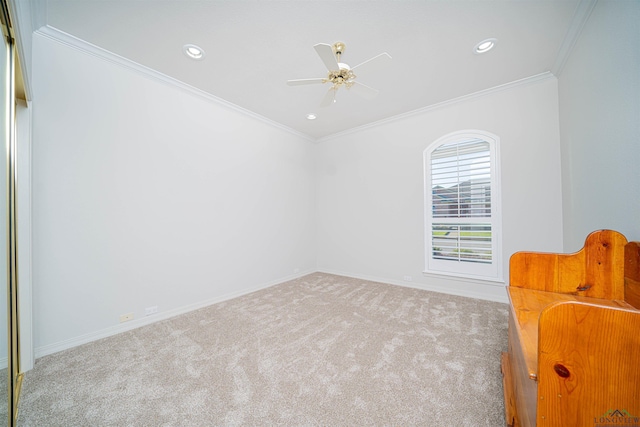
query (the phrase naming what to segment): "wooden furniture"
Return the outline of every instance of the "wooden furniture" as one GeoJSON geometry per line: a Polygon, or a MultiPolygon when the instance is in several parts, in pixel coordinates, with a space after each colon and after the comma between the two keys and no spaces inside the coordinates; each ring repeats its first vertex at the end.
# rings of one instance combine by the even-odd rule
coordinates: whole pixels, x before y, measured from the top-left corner
{"type": "Polygon", "coordinates": [[[628,242],[622,234],[609,230],[600,230],[589,235],[583,248],[575,254],[559,254],[520,252],[513,255],[510,261],[510,283],[507,288],[510,300],[508,352],[501,354],[507,426],[549,426],[556,427],[612,425],[640,426],[640,242],[628,242]]]}

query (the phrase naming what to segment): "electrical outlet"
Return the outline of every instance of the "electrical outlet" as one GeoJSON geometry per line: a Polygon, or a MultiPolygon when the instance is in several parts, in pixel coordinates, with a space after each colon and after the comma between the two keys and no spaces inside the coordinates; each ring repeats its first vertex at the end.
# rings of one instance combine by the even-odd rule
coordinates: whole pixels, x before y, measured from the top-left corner
{"type": "Polygon", "coordinates": [[[145,316],[148,316],[154,314],[158,312],[158,306],[150,306],[152,307],[147,307],[145,310],[145,316]]]}
{"type": "Polygon", "coordinates": [[[127,313],[129,314],[124,314],[119,317],[120,322],[126,322],[132,320],[134,317],[134,313],[127,313]]]}
{"type": "Polygon", "coordinates": [[[412,276],[406,275],[404,277],[403,275],[403,280],[406,281],[411,282],[412,280],[412,276]]]}

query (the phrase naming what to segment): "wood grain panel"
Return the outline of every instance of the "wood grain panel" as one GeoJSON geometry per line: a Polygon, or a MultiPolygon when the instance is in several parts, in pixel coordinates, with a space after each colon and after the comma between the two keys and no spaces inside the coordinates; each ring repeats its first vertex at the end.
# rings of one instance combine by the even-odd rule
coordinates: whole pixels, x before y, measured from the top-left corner
{"type": "Polygon", "coordinates": [[[524,288],[510,287],[507,290],[510,302],[511,314],[515,320],[513,327],[515,331],[508,336],[518,341],[518,346],[521,347],[529,378],[537,378],[538,374],[539,318],[544,309],[560,302],[581,302],[600,305],[604,307],[614,307],[632,309],[631,305],[622,300],[597,299],[575,295],[533,290],[524,288]]]}
{"type": "Polygon", "coordinates": [[[516,394],[514,384],[515,379],[512,374],[512,368],[508,351],[501,354],[501,369],[503,377],[503,387],[504,397],[505,413],[506,427],[521,427],[517,417],[516,400],[516,394]]]}
{"type": "Polygon", "coordinates": [[[609,230],[598,233],[593,233],[588,237],[583,250],[585,254],[585,265],[584,286],[590,288],[577,294],[587,297],[624,300],[624,253],[627,240],[622,234],[609,230]]]}
{"type": "Polygon", "coordinates": [[[510,286],[553,292],[564,293],[604,299],[624,299],[624,249],[627,241],[623,234],[610,230],[599,230],[590,234],[585,241],[584,247],[578,252],[571,254],[562,254],[527,252],[519,252],[513,255],[510,260],[510,286]]]}
{"type": "Polygon", "coordinates": [[[599,418],[611,410],[619,410],[635,416],[640,416],[640,370],[638,366],[638,356],[640,348],[640,312],[633,309],[603,306],[581,302],[561,302],[545,309],[540,317],[538,368],[539,372],[537,426],[593,425],[594,419],[599,418]]]}
{"type": "Polygon", "coordinates": [[[510,259],[510,278],[509,285],[513,287],[520,287],[539,290],[553,291],[557,286],[557,282],[558,278],[556,273],[558,260],[558,255],[549,253],[523,252],[516,252],[510,259]]]}
{"type": "Polygon", "coordinates": [[[640,242],[630,242],[625,247],[625,301],[640,310],[640,242]]]}
{"type": "Polygon", "coordinates": [[[509,352],[511,371],[513,380],[512,387],[515,397],[515,405],[516,413],[515,418],[519,426],[526,427],[531,427],[535,426],[537,383],[529,378],[528,373],[528,369],[524,357],[523,350],[518,337],[515,317],[510,314],[509,323],[509,352]]]}

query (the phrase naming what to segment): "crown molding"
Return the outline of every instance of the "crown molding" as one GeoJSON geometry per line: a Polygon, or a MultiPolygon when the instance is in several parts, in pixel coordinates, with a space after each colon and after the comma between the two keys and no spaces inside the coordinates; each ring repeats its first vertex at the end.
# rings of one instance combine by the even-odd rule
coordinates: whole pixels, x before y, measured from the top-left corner
{"type": "Polygon", "coordinates": [[[34,0],[25,1],[15,0],[8,0],[12,24],[16,41],[16,49],[19,61],[19,66],[23,80],[26,100],[31,101],[31,74],[32,40],[33,28],[40,28],[36,25],[44,20],[46,15],[46,2],[34,0]]]}
{"type": "Polygon", "coordinates": [[[580,0],[577,6],[569,29],[558,52],[555,63],[551,70],[554,75],[558,76],[560,75],[580,36],[584,27],[597,3],[597,0],[580,0]]]}
{"type": "Polygon", "coordinates": [[[283,125],[279,123],[204,91],[187,84],[179,80],[162,73],[80,39],[72,35],[50,26],[46,25],[36,30],[35,33],[40,36],[77,50],[85,54],[93,56],[105,61],[119,66],[135,72],[153,80],[206,100],[262,122],[268,125],[279,129],[314,143],[316,139],[289,127],[283,125]]]}
{"type": "Polygon", "coordinates": [[[152,79],[232,110],[294,135],[310,142],[319,143],[411,117],[516,87],[533,83],[555,77],[560,73],[595,5],[598,0],[581,0],[578,5],[570,28],[559,51],[554,67],[549,71],[483,90],[424,107],[323,137],[315,138],[246,109],[152,69],[80,39],[47,24],[34,32],[39,35],[90,55],[133,71],[152,79]]]}
{"type": "Polygon", "coordinates": [[[513,88],[530,84],[549,79],[556,78],[553,73],[548,71],[542,73],[490,88],[434,104],[404,113],[387,118],[330,135],[317,139],[318,143],[355,133],[382,125],[394,122],[418,115],[424,114],[429,112],[453,105],[489,95],[513,88]]]}

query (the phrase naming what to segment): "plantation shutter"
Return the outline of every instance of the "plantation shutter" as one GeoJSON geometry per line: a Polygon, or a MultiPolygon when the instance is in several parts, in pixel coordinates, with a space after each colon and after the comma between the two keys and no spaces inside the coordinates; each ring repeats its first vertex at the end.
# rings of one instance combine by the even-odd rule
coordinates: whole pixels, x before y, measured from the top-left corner
{"type": "Polygon", "coordinates": [[[494,176],[492,146],[490,142],[484,139],[468,137],[439,145],[425,157],[428,174],[425,189],[431,194],[425,194],[431,208],[427,216],[427,270],[442,270],[462,274],[495,276],[497,271],[495,267],[495,242],[492,185],[494,176]]]}

